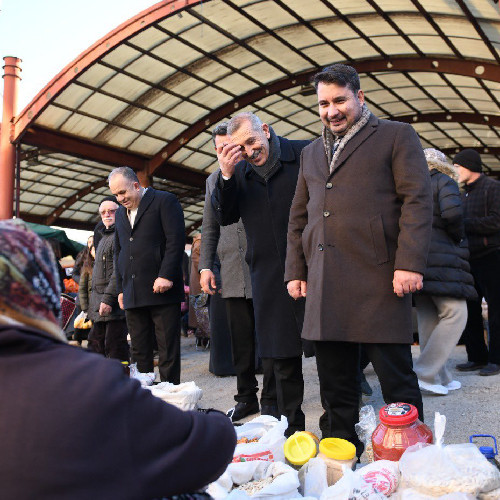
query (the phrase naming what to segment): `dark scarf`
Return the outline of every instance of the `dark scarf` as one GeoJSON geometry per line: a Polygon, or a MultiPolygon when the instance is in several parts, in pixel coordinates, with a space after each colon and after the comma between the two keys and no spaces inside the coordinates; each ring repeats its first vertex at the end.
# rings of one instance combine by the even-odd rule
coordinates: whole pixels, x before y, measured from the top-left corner
{"type": "Polygon", "coordinates": [[[251,164],[254,171],[266,181],[270,178],[280,165],[280,144],[278,136],[274,132],[273,127],[269,127],[270,136],[269,143],[269,155],[266,161],[262,166],[258,166],[251,164]]]}

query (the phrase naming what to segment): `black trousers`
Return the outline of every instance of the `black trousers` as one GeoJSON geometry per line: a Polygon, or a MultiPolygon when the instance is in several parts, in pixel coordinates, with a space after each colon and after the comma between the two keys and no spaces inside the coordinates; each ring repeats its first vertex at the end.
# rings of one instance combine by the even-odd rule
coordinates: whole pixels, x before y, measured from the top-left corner
{"type": "Polygon", "coordinates": [[[305,430],[305,416],[301,408],[303,400],[304,386],[301,357],[294,357],[292,358],[262,358],[262,362],[264,371],[270,371],[274,372],[276,383],[277,406],[280,414],[286,416],[288,421],[288,428],[284,435],[291,436],[294,432],[305,430]]]}
{"type": "Polygon", "coordinates": [[[129,348],[127,340],[127,325],[125,319],[97,322],[94,323],[88,336],[88,349],[93,352],[98,353],[110,358],[118,359],[122,361],[129,361],[129,348]]]}
{"type": "MultiPolygon", "coordinates": [[[[317,366],[323,406],[327,405],[328,415],[328,436],[323,432],[323,438],[330,437],[336,437],[345,439],[355,444],[358,456],[363,452],[363,446],[357,436],[354,425],[359,421],[359,399],[360,349],[358,343],[327,341],[316,341],[315,345],[317,366]]],[[[419,417],[423,422],[423,405],[417,377],[413,370],[410,344],[366,344],[362,345],[380,381],[383,398],[386,404],[397,402],[405,402],[416,406],[419,413],[419,417]]]]}
{"type": "MultiPolygon", "coordinates": [[[[244,298],[226,298],[225,300],[228,324],[230,333],[232,357],[237,379],[237,393],[234,399],[238,402],[250,403],[257,400],[258,384],[255,374],[256,368],[256,345],[253,300],[244,298]]],[[[263,385],[261,393],[261,405],[277,405],[276,380],[272,364],[268,363],[267,365],[263,364],[263,385]]]]}
{"type": "Polygon", "coordinates": [[[469,361],[484,364],[490,363],[500,364],[500,249],[479,258],[470,260],[471,269],[479,299],[475,301],[467,301],[468,313],[468,320],[464,332],[463,339],[465,343],[469,361]],[[484,296],[488,306],[489,345],[486,344],[484,337],[484,327],[482,315],[481,300],[484,296]]]}
{"type": "Polygon", "coordinates": [[[159,354],[159,369],[161,381],[167,381],[174,384],[180,384],[180,303],[134,308],[126,310],[126,319],[131,338],[132,356],[137,365],[138,371],[144,373],[154,372],[153,357],[153,337],[152,332],[154,332],[157,341],[159,354]]]}

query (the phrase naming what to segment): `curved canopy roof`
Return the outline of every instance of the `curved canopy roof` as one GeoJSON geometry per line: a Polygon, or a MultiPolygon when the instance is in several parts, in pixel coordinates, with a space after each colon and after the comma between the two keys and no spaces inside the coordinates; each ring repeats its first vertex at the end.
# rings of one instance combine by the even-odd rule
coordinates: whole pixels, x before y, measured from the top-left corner
{"type": "Polygon", "coordinates": [[[149,177],[154,187],[174,191],[183,205],[188,232],[201,224],[205,177],[217,167],[210,131],[216,123],[242,111],[254,111],[280,135],[293,139],[312,139],[321,132],[315,94],[308,81],[322,66],[341,61],[357,67],[368,106],[378,116],[412,123],[425,147],[435,147],[450,155],[467,146],[480,151],[485,166],[492,174],[500,174],[500,16],[494,0],[275,0],[165,0],[145,10],[96,43],[58,74],[15,119],[15,141],[22,145],[20,215],[29,221],[90,229],[95,223],[98,204],[107,191],[106,176],[115,165],[129,165],[139,172],[140,180],[149,177]]]}

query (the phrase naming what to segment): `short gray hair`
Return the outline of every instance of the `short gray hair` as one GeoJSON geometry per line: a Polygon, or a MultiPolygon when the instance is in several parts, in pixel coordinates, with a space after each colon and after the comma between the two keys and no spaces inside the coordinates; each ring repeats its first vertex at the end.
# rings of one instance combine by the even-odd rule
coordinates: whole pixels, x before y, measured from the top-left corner
{"type": "Polygon", "coordinates": [[[247,121],[250,122],[252,130],[256,132],[262,132],[262,127],[263,123],[254,113],[250,112],[243,112],[234,116],[228,123],[227,128],[227,132],[230,136],[239,129],[243,123],[247,121]]]}
{"type": "Polygon", "coordinates": [[[122,176],[126,179],[132,182],[136,182],[140,184],[139,180],[134,170],[127,166],[123,166],[121,167],[117,167],[113,169],[110,173],[108,177],[108,184],[113,176],[117,175],[121,175],[122,176]]]}

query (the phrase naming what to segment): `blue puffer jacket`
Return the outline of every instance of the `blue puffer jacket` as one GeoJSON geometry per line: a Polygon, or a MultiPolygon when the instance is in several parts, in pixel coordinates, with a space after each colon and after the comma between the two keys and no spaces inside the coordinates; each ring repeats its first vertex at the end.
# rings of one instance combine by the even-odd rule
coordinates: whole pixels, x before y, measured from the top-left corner
{"type": "Polygon", "coordinates": [[[468,299],[477,299],[473,278],[470,272],[468,244],[465,235],[462,206],[458,186],[455,180],[451,178],[452,170],[444,173],[433,167],[430,171],[433,196],[433,222],[431,243],[429,251],[422,293],[429,295],[468,299]]]}

